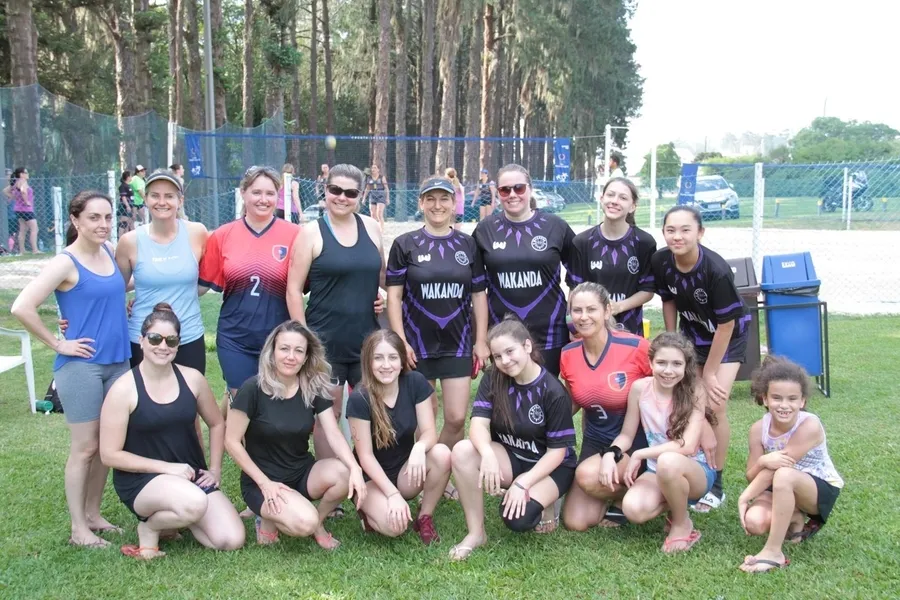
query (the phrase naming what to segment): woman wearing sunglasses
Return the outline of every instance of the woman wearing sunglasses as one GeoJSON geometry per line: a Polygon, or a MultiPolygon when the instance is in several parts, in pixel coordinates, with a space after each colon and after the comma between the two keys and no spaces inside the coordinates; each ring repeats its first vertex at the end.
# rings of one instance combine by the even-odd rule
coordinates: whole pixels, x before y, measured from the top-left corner
{"type": "MultiPolygon", "coordinates": [[[[369,333],[379,328],[376,307],[380,313],[382,302],[379,295],[379,286],[384,286],[384,259],[380,224],[375,219],[357,214],[365,179],[363,173],[353,165],[340,164],[330,168],[326,181],[326,208],[323,217],[306,225],[294,246],[287,288],[291,318],[306,324],[323,342],[336,384],[334,391],[334,412],[339,420],[342,411],[344,382],[353,388],[361,379],[360,352],[363,342],[369,333]],[[303,291],[308,278],[310,299],[304,309],[303,291]]],[[[316,458],[329,458],[334,456],[320,428],[314,431],[316,458]]]]}
{"type": "MultiPolygon", "coordinates": [[[[199,269],[200,295],[211,289],[224,294],[218,321],[216,343],[219,362],[231,396],[235,394],[244,382],[257,373],[260,351],[270,331],[289,318],[289,303],[297,299],[286,294],[289,259],[299,228],[286,220],[276,218],[274,214],[281,182],[280,174],[271,167],[250,167],[239,185],[245,216],[218,228],[210,235],[199,269]]],[[[299,300],[302,309],[302,296],[299,300]]]]}
{"type": "Polygon", "coordinates": [[[139,560],[151,560],[166,555],[159,550],[160,534],[189,527],[195,539],[206,547],[217,550],[234,550],[244,545],[245,529],[231,502],[219,489],[224,448],[225,425],[205,376],[195,369],[173,365],[179,347],[181,324],[168,304],[158,303],[142,322],[139,341],[144,358],[141,363],[116,381],[103,404],[100,421],[100,452],[104,465],[113,468],[113,481],[117,494],[126,507],[138,517],[138,545],[123,545],[121,553],[139,560]],[[209,427],[211,464],[208,468],[194,426],[198,412],[209,427]]]}
{"type": "MultiPolygon", "coordinates": [[[[570,340],[566,322],[566,299],[561,287],[561,266],[568,263],[575,232],[557,215],[535,210],[532,197],[531,179],[527,170],[519,165],[511,164],[499,169],[497,190],[503,209],[502,213],[491,215],[481,221],[475,229],[473,236],[479,248],[488,278],[488,304],[491,325],[499,323],[507,313],[515,313],[527,326],[543,356],[545,368],[558,378],[560,370],[560,355],[562,348],[570,340]]],[[[476,353],[484,363],[488,358],[488,354],[476,347],[476,353]]]]}

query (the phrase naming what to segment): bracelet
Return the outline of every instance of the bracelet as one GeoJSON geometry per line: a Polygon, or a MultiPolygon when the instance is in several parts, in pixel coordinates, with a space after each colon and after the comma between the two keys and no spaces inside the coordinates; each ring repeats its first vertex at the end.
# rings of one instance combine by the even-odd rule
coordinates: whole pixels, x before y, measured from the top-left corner
{"type": "Polygon", "coordinates": [[[528,489],[522,485],[517,481],[514,481],[512,484],[521,489],[525,492],[525,498],[526,502],[530,501],[530,493],[528,489]]]}

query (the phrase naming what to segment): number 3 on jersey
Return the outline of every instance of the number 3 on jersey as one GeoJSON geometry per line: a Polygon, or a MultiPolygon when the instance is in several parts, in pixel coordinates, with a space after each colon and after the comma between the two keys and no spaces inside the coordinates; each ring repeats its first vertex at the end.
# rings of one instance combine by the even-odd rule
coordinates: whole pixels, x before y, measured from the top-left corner
{"type": "Polygon", "coordinates": [[[607,420],[608,416],[603,406],[599,405],[592,405],[590,408],[595,414],[598,419],[603,420],[607,420]]]}
{"type": "Polygon", "coordinates": [[[254,284],[250,292],[250,296],[259,297],[260,295],[258,289],[261,281],[259,276],[254,275],[250,277],[250,281],[254,284]]]}

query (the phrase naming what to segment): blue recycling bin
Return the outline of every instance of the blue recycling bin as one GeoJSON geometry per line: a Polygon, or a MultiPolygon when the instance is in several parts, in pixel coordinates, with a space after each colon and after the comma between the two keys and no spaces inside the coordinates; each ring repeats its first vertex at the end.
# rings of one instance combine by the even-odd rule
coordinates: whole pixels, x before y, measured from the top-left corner
{"type": "Polygon", "coordinates": [[[764,256],[761,288],[765,295],[764,305],[771,308],[766,310],[766,324],[769,353],[786,357],[802,366],[811,377],[823,375],[823,351],[821,313],[819,305],[797,308],[790,307],[819,301],[818,295],[821,282],[817,278],[810,253],[805,253],[764,256]]]}

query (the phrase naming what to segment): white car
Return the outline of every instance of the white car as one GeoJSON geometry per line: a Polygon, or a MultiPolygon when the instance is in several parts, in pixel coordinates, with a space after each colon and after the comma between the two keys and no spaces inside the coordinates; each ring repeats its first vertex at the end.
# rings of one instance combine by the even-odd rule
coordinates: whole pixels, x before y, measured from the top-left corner
{"type": "Polygon", "coordinates": [[[703,218],[719,218],[738,219],[740,215],[739,198],[732,186],[721,175],[713,175],[709,176],[697,176],[693,206],[699,210],[703,218]]]}

